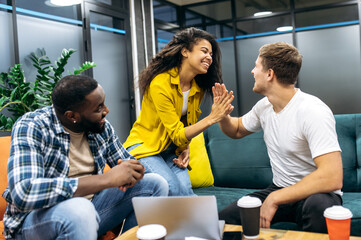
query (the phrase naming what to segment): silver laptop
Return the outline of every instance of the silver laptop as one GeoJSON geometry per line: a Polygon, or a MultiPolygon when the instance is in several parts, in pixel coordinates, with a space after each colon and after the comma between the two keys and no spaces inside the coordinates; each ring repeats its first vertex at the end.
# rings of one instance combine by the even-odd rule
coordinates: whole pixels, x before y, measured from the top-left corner
{"type": "Polygon", "coordinates": [[[187,237],[194,237],[218,240],[222,239],[224,225],[224,221],[219,221],[216,200],[215,196],[202,196],[186,197],[134,197],[132,200],[138,225],[141,226],[149,224],[160,224],[166,227],[167,231],[166,239],[169,240],[174,239],[183,240],[187,237]]]}

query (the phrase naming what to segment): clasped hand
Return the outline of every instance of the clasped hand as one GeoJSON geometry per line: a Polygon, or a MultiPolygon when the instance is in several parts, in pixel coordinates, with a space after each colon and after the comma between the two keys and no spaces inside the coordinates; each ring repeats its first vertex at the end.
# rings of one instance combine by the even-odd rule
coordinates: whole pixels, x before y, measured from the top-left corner
{"type": "Polygon", "coordinates": [[[173,161],[179,168],[184,169],[188,167],[189,161],[189,146],[186,146],[188,147],[184,150],[182,152],[178,157],[179,158],[174,158],[173,161]]]}
{"type": "Polygon", "coordinates": [[[114,187],[119,187],[119,189],[125,192],[127,188],[132,187],[140,180],[143,178],[145,169],[143,165],[137,160],[129,160],[125,161],[121,160],[118,160],[118,165],[117,165],[112,168],[106,173],[109,177],[110,184],[114,187]]]}

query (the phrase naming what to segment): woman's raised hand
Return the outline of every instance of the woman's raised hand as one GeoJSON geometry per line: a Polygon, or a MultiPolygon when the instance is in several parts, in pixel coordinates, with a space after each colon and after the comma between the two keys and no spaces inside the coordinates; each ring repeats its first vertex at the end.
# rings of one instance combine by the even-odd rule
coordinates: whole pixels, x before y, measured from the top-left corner
{"type": "Polygon", "coordinates": [[[234,97],[233,95],[233,91],[228,92],[224,84],[215,83],[215,86],[212,87],[213,97],[213,101],[212,110],[210,114],[210,117],[216,122],[218,122],[228,115],[233,111],[234,107],[231,103],[233,101],[234,97]]]}

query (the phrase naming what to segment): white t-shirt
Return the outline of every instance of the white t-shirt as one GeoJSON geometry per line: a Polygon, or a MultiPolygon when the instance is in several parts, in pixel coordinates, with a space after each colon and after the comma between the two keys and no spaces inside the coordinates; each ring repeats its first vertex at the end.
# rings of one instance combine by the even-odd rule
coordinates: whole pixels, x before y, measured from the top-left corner
{"type": "MultiPolygon", "coordinates": [[[[332,112],[326,104],[316,97],[305,93],[298,89],[296,93],[290,101],[281,112],[275,113],[272,105],[266,97],[257,102],[250,112],[242,117],[242,122],[245,128],[251,132],[257,132],[263,129],[264,133],[264,138],[270,159],[273,175],[273,183],[280,187],[286,187],[294,184],[298,182],[307,175],[316,170],[316,165],[313,159],[318,156],[328,153],[337,151],[341,151],[338,141],[335,126],[335,120],[332,112]]],[[[341,195],[341,190],[334,191],[341,195]]]]}
{"type": "Polygon", "coordinates": [[[185,116],[187,113],[187,109],[188,99],[190,91],[190,89],[187,91],[183,92],[183,101],[182,112],[182,116],[185,116]]]}

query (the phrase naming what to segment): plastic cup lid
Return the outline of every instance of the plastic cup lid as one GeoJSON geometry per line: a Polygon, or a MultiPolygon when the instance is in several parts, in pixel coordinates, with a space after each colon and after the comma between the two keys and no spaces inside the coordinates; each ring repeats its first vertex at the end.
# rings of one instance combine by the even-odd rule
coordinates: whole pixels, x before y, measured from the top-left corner
{"type": "Polygon", "coordinates": [[[262,205],[262,203],[260,199],[256,197],[247,196],[243,196],[245,197],[240,198],[237,203],[238,207],[247,208],[249,208],[258,207],[262,205]]]}
{"type": "Polygon", "coordinates": [[[324,217],[331,219],[340,220],[348,219],[352,217],[353,216],[351,211],[348,209],[341,206],[334,206],[327,208],[324,212],[324,217]]]}
{"type": "Polygon", "coordinates": [[[147,240],[155,239],[159,239],[166,236],[167,233],[166,229],[163,225],[157,224],[148,224],[150,225],[146,225],[139,227],[139,228],[136,235],[138,239],[147,240]]]}

